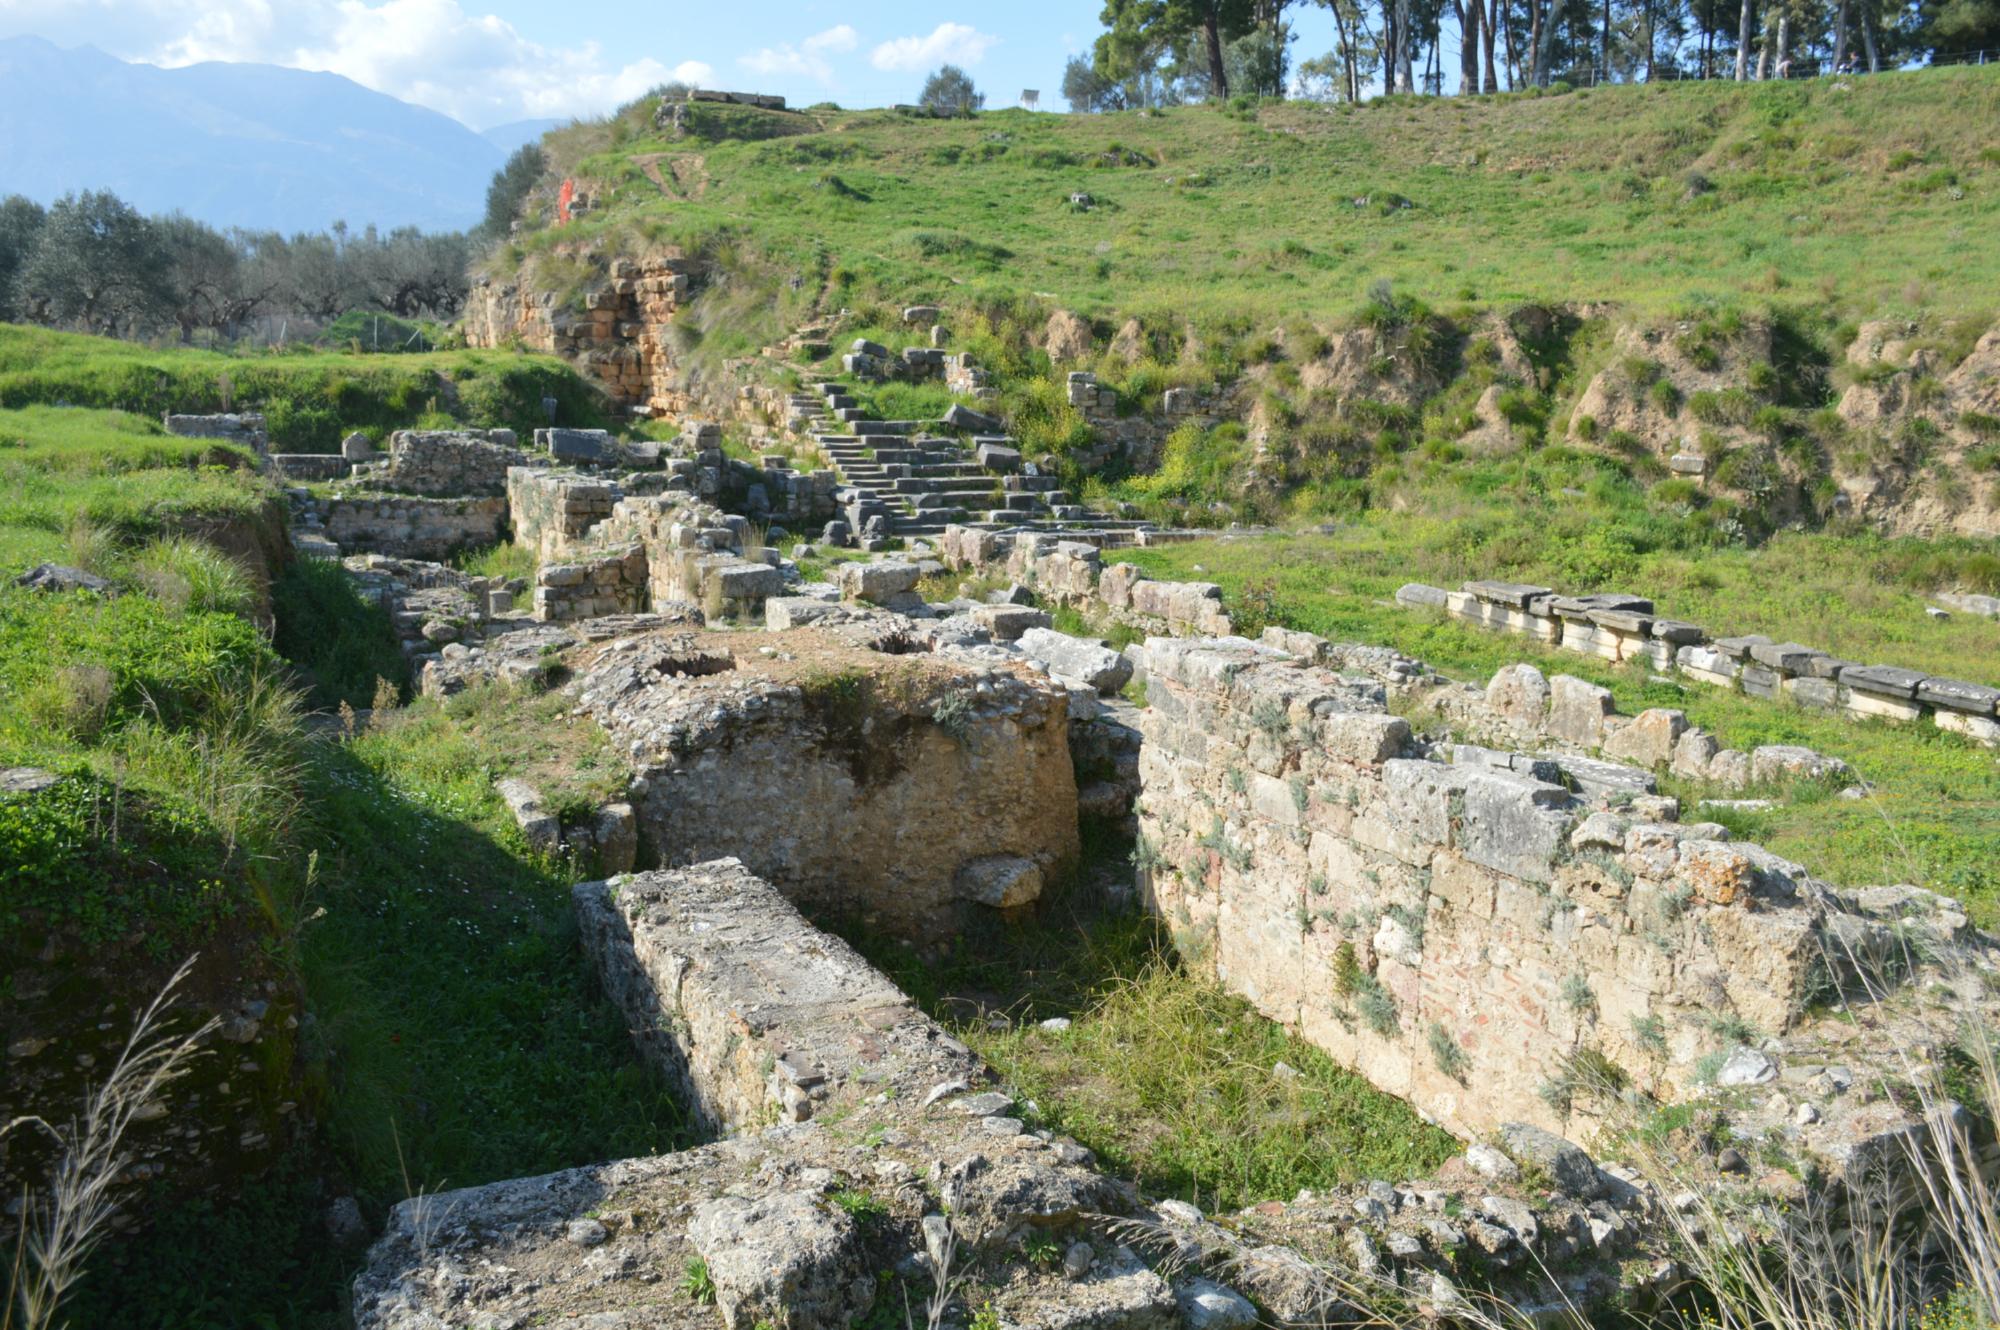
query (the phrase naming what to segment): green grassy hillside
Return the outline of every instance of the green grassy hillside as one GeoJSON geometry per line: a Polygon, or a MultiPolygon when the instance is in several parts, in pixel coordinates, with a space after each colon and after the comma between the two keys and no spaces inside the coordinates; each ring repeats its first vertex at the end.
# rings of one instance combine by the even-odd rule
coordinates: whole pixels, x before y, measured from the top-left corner
{"type": "Polygon", "coordinates": [[[609,123],[576,127],[550,138],[555,169],[597,192],[596,211],[569,227],[531,232],[501,266],[581,240],[632,253],[667,242],[695,251],[745,248],[784,273],[826,276],[841,297],[964,302],[968,292],[1045,293],[1087,314],[1149,312],[1268,320],[1345,311],[1378,279],[1432,302],[1615,301],[1662,313],[1691,298],[1834,289],[1854,307],[1963,310],[1991,302],[2000,274],[2000,156],[1989,131],[2000,118],[2000,69],[1964,69],[1778,84],[1659,84],[1535,96],[1380,100],[1355,108],[1294,104],[1087,116],[1002,112],[954,122],[878,113],[820,113],[821,131],[766,141],[670,140],[652,128],[651,101],[609,123]]]}

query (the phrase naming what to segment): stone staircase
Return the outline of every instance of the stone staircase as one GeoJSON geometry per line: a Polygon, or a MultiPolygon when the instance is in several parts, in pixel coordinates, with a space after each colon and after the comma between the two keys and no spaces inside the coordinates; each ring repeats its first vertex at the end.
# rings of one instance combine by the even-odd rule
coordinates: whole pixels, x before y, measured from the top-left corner
{"type": "Polygon", "coordinates": [[[789,400],[795,430],[805,430],[837,469],[844,483],[839,498],[853,532],[863,534],[871,517],[881,517],[888,535],[902,537],[936,536],[950,523],[1055,528],[1076,523],[1103,525],[1107,522],[1072,500],[1057,477],[1034,474],[1022,465],[1015,440],[1001,436],[976,436],[968,448],[954,440],[929,434],[932,422],[871,420],[841,383],[829,380],[813,384],[789,400]]]}
{"type": "Polygon", "coordinates": [[[288,501],[290,534],[294,551],[303,558],[337,561],[343,556],[339,546],[327,536],[318,500],[309,490],[299,487],[289,487],[285,492],[288,501]]]}

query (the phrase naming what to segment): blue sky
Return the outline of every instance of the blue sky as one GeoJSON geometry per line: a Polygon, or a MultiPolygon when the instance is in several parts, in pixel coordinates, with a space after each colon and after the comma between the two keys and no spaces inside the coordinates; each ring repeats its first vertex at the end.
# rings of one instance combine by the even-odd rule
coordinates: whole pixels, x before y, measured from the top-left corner
{"type": "MultiPolygon", "coordinates": [[[[948,60],[967,67],[993,106],[1012,105],[1026,87],[1041,90],[1044,108],[1058,109],[1061,72],[1069,55],[1087,49],[1097,34],[1101,0],[1014,0],[1007,4],[885,0],[860,5],[829,0],[747,0],[699,5],[672,0],[130,0],[0,0],[0,38],[31,33],[67,46],[90,43],[122,58],[172,66],[207,59],[265,62],[337,72],[378,90],[446,112],[479,129],[519,119],[599,113],[675,75],[709,86],[781,93],[801,103],[828,100],[858,106],[913,100],[927,71],[948,60]]],[[[1323,9],[1301,11],[1300,57],[1331,45],[1331,24],[1323,9]]]]}

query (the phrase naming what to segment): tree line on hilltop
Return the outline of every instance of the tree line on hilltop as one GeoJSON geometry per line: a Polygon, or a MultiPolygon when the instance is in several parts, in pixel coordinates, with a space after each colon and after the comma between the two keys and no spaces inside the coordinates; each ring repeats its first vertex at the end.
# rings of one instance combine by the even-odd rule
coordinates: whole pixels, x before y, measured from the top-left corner
{"type": "Polygon", "coordinates": [[[1765,78],[1858,69],[1873,71],[1915,60],[1948,62],[1983,50],[2000,58],[1999,0],[1627,0],[1104,0],[1102,34],[1090,54],[1069,60],[1062,91],[1074,111],[1136,109],[1242,95],[1356,101],[1378,89],[1394,93],[1491,92],[1553,85],[1682,78],[1765,78]],[[1296,35],[1288,14],[1307,6],[1330,10],[1337,35],[1334,50],[1294,63],[1296,35]]]}

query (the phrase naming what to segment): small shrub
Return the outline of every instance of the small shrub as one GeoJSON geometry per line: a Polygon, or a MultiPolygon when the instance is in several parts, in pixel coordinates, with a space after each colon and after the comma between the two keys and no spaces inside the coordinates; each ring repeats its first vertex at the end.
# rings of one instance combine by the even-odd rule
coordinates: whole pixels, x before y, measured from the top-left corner
{"type": "Polygon", "coordinates": [[[682,1292],[698,1304],[705,1305],[715,1305],[717,1289],[705,1259],[697,1257],[687,1261],[680,1287],[682,1292]]]}
{"type": "Polygon", "coordinates": [[[1640,1047],[1657,1056],[1665,1055],[1667,1049],[1663,1021],[1657,1016],[1633,1016],[1631,1023],[1634,1040],[1640,1047]]]}
{"type": "Polygon", "coordinates": [[[1427,1039],[1434,1062],[1440,1072],[1454,1080],[1464,1083],[1470,1067],[1470,1059],[1458,1041],[1440,1023],[1432,1022],[1427,1030],[1427,1039]]]}
{"type": "Polygon", "coordinates": [[[1355,978],[1354,1003],[1363,1021],[1374,1033],[1383,1038],[1391,1038],[1400,1034],[1400,1021],[1395,1001],[1374,976],[1364,973],[1355,978]]]}
{"type": "Polygon", "coordinates": [[[1599,1006],[1587,980],[1581,975],[1571,975],[1564,980],[1560,989],[1564,1004],[1580,1016],[1594,1017],[1599,1006]]]}

